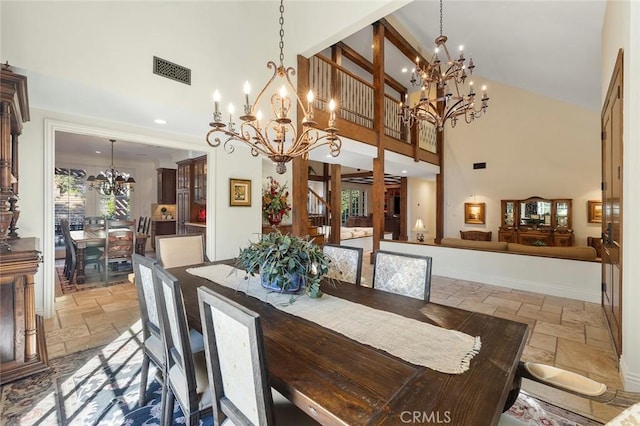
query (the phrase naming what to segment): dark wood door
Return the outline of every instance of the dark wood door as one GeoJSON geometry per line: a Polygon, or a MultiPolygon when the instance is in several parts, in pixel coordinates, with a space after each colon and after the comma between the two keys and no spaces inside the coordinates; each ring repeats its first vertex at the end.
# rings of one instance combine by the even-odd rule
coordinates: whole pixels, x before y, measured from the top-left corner
{"type": "Polygon", "coordinates": [[[186,234],[185,223],[189,222],[191,221],[190,214],[191,209],[190,194],[190,190],[188,189],[177,190],[177,234],[186,234]]]}
{"type": "Polygon", "coordinates": [[[623,180],[622,165],[623,85],[623,55],[621,49],[618,54],[611,81],[602,111],[602,195],[603,207],[602,230],[603,237],[602,270],[602,304],[617,352],[621,355],[622,345],[622,208],[622,188],[623,180]]]}

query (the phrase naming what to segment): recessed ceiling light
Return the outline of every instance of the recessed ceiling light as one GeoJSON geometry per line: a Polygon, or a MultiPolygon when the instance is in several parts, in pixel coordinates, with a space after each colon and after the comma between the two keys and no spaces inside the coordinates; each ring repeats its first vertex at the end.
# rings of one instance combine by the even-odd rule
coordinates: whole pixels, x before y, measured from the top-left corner
{"type": "Polygon", "coordinates": [[[402,71],[400,72],[405,73],[409,70],[405,67],[400,70],[402,71]]]}
{"type": "Polygon", "coordinates": [[[326,158],[327,157],[328,158],[332,158],[333,156],[331,154],[327,154],[326,158]]]}
{"type": "Polygon", "coordinates": [[[155,118],[154,123],[159,124],[165,124],[167,123],[166,120],[160,119],[156,119],[155,118]]]}
{"type": "Polygon", "coordinates": [[[101,154],[101,151],[98,150],[94,152],[97,154],[101,154]]]}
{"type": "Polygon", "coordinates": [[[405,174],[408,172],[406,170],[401,170],[403,171],[400,173],[405,174]]]}

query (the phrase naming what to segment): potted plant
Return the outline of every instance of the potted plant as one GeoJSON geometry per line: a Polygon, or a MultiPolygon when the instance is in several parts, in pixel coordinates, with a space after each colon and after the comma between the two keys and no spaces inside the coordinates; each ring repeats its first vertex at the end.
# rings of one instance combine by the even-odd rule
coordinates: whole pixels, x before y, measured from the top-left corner
{"type": "Polygon", "coordinates": [[[321,297],[320,282],[329,269],[330,259],[324,255],[321,247],[309,240],[309,237],[303,238],[295,236],[284,235],[278,231],[267,234],[262,234],[258,242],[251,243],[248,247],[241,249],[235,265],[247,272],[246,280],[249,275],[254,276],[260,274],[263,287],[280,292],[298,293],[305,293],[314,298],[321,297]]]}
{"type": "Polygon", "coordinates": [[[166,219],[167,217],[167,208],[163,206],[161,209],[161,215],[162,219],[166,219]]]}

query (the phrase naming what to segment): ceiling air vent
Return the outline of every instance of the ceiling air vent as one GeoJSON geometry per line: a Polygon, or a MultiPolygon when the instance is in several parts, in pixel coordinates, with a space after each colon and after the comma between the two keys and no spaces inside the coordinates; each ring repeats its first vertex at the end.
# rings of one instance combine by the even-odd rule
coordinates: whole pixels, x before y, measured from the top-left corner
{"type": "Polygon", "coordinates": [[[153,73],[188,85],[192,84],[191,83],[191,70],[185,67],[176,64],[161,58],[154,56],[153,59],[153,73]]]}

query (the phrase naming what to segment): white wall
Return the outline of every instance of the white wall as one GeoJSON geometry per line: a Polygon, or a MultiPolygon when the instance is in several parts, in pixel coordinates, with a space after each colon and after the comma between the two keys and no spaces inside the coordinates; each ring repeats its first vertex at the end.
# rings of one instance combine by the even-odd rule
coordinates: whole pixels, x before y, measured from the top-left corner
{"type": "Polygon", "coordinates": [[[418,178],[408,178],[407,183],[407,211],[407,231],[408,241],[416,241],[416,232],[410,231],[415,225],[418,218],[421,218],[427,230],[423,234],[426,241],[431,241],[435,238],[436,212],[436,187],[435,180],[429,180],[418,178]]]}
{"type": "Polygon", "coordinates": [[[622,214],[624,222],[622,239],[623,243],[622,296],[622,351],[620,370],[627,390],[640,391],[640,334],[638,330],[640,322],[640,311],[637,307],[637,303],[640,298],[640,265],[637,261],[640,256],[640,222],[637,218],[640,207],[640,192],[638,188],[640,177],[640,125],[638,118],[640,114],[640,30],[638,26],[640,19],[640,3],[636,1],[616,1],[608,0],[602,35],[602,78],[601,91],[604,101],[609,85],[616,57],[620,48],[624,49],[623,70],[623,162],[624,178],[622,214]]]}
{"type": "Polygon", "coordinates": [[[600,113],[509,86],[473,76],[477,86],[487,84],[491,101],[487,114],[471,124],[460,122],[453,130],[448,123],[445,129],[444,173],[445,177],[445,237],[458,237],[461,229],[491,230],[495,241],[501,217],[501,199],[523,199],[533,196],[548,198],[569,198],[573,200],[573,224],[576,245],[586,245],[587,236],[600,236],[600,225],[587,223],[587,200],[600,200],[600,113]],[[464,202],[486,202],[486,225],[465,225],[464,220],[464,202]],[[477,162],[486,162],[488,168],[475,170],[472,165],[477,162]]]}

